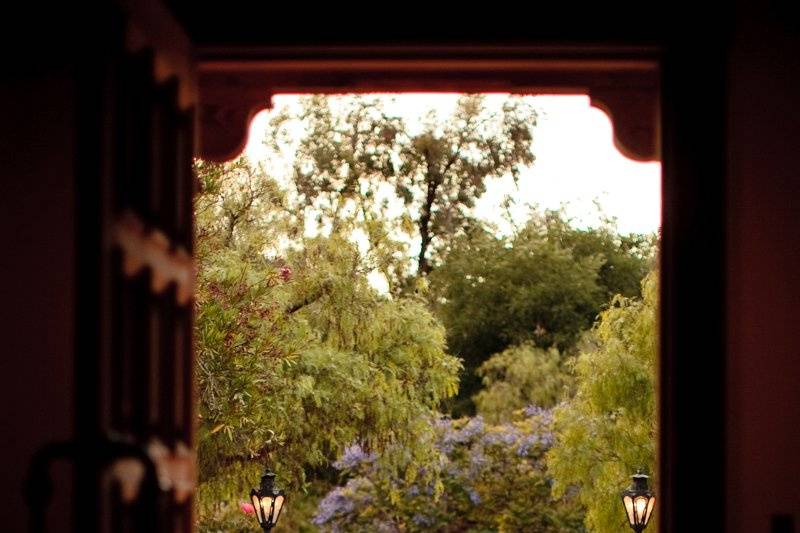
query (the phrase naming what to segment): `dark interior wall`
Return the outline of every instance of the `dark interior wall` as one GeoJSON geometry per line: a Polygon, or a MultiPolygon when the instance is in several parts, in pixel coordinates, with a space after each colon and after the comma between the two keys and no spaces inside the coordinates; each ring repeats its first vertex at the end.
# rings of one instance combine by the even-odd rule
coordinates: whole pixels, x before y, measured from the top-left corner
{"type": "MultiPolygon", "coordinates": [[[[3,103],[3,117],[0,125],[0,302],[0,446],[2,465],[0,472],[0,530],[11,532],[25,531],[26,513],[22,489],[25,473],[33,453],[48,442],[69,438],[72,432],[73,410],[74,239],[73,154],[74,145],[73,88],[69,73],[61,69],[57,72],[30,72],[18,78],[0,80],[0,99],[3,103]]],[[[56,467],[56,497],[50,512],[49,531],[67,531],[69,524],[68,481],[65,467],[56,467]]]]}
{"type": "MultiPolygon", "coordinates": [[[[800,42],[796,18],[780,11],[741,5],[729,60],[727,222],[727,367],[719,371],[727,373],[727,495],[727,532],[767,532],[772,515],[791,512],[800,521],[800,314],[800,42]]],[[[25,74],[0,81],[0,101],[5,102],[0,128],[0,374],[0,451],[3,457],[0,472],[0,522],[2,531],[24,531],[25,513],[21,490],[25,469],[33,452],[47,442],[70,437],[73,418],[74,234],[74,94],[69,72],[61,71],[56,75],[25,74]]],[[[50,531],[68,530],[68,508],[63,491],[68,482],[57,483],[58,500],[50,510],[50,531]]],[[[220,24],[220,31],[238,32],[236,25],[220,24]]],[[[580,26],[573,26],[573,35],[587,37],[580,26]]]]}
{"type": "Polygon", "coordinates": [[[773,515],[784,513],[794,515],[795,527],[800,526],[800,316],[800,34],[797,19],[778,9],[742,9],[739,13],[737,31],[729,62],[728,249],[728,449],[728,532],[767,532],[773,515]]]}

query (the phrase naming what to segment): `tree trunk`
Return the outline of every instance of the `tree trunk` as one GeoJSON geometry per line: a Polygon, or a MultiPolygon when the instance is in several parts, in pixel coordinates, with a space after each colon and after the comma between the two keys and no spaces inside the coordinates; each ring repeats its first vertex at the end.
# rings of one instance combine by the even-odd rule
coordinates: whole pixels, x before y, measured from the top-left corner
{"type": "Polygon", "coordinates": [[[435,200],[435,196],[438,185],[438,181],[432,178],[429,173],[426,199],[423,205],[419,223],[421,240],[420,251],[418,259],[418,272],[422,275],[426,275],[430,272],[432,268],[427,257],[427,250],[432,240],[433,236],[430,231],[430,222],[432,215],[432,206],[435,200]]]}

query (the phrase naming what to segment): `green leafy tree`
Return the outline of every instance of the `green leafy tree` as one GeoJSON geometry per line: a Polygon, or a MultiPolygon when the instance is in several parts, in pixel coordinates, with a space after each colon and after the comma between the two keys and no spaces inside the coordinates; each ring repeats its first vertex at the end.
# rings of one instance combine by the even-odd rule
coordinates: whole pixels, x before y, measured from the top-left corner
{"type": "Polygon", "coordinates": [[[451,405],[457,414],[472,412],[471,398],[481,386],[477,368],[493,355],[518,344],[531,343],[545,349],[556,347],[565,357],[572,353],[583,332],[590,328],[613,290],[638,295],[630,286],[632,279],[638,283],[652,260],[651,239],[646,236],[618,236],[613,226],[605,225],[598,228],[577,229],[558,211],[548,211],[542,214],[533,213],[527,223],[510,236],[496,237],[487,229],[476,228],[454,242],[443,263],[429,276],[431,307],[446,326],[449,349],[463,358],[465,365],[459,399],[451,405]]]}
{"type": "Polygon", "coordinates": [[[598,282],[605,292],[605,302],[617,294],[629,297],[637,297],[641,295],[641,281],[655,265],[657,238],[655,234],[620,233],[617,229],[615,219],[607,217],[598,206],[600,224],[589,228],[578,228],[564,214],[562,210],[548,210],[539,216],[539,224],[545,228],[549,239],[557,242],[563,247],[571,249],[576,257],[600,256],[602,261],[598,274],[598,282]]]}
{"type": "Polygon", "coordinates": [[[511,347],[491,357],[477,369],[477,373],[482,379],[483,388],[474,398],[478,413],[491,423],[498,423],[511,419],[515,412],[529,405],[534,405],[550,408],[569,395],[572,382],[571,376],[564,367],[566,362],[556,348],[544,349],[528,343],[511,347]]]}
{"type": "MultiPolygon", "coordinates": [[[[485,191],[487,179],[507,175],[517,178],[521,169],[534,161],[531,146],[536,118],[536,112],[519,98],[509,98],[498,111],[489,110],[483,96],[471,95],[460,98],[451,116],[442,118],[430,111],[421,132],[412,133],[401,119],[387,115],[380,100],[357,96],[334,99],[318,96],[305,100],[302,112],[297,116],[282,112],[273,122],[273,130],[266,143],[278,152],[285,143],[285,129],[295,120],[304,125],[306,133],[297,147],[294,163],[294,181],[301,203],[311,210],[319,222],[334,232],[356,226],[364,228],[373,247],[398,248],[397,240],[389,237],[400,234],[420,242],[416,252],[418,273],[427,274],[432,270],[437,254],[454,237],[476,222],[470,212],[476,201],[485,191]],[[392,221],[384,215],[396,205],[402,206],[402,213],[392,221]]],[[[405,272],[401,271],[394,277],[399,284],[405,272]]]]}
{"type": "MultiPolygon", "coordinates": [[[[653,271],[642,284],[642,298],[615,297],[610,308],[603,312],[594,331],[596,345],[579,356],[575,364],[577,391],[572,399],[555,410],[556,443],[547,456],[548,470],[555,480],[554,491],[556,495],[577,488],[582,502],[586,509],[586,525],[590,530],[605,533],[621,531],[626,527],[626,520],[620,502],[620,491],[627,485],[630,475],[640,467],[651,473],[655,472],[655,447],[657,431],[656,399],[655,394],[657,347],[657,274],[653,271]]],[[[650,528],[657,527],[654,520],[650,528]]]]}
{"type": "MultiPolygon", "coordinates": [[[[308,476],[323,469],[354,441],[367,449],[403,450],[402,460],[412,457],[416,465],[434,460],[431,451],[420,444],[431,430],[426,423],[440,402],[457,392],[459,361],[445,352],[444,331],[421,301],[411,298],[390,299],[377,293],[365,278],[370,269],[354,244],[340,236],[305,238],[285,205],[285,195],[271,178],[241,160],[225,166],[199,162],[196,170],[204,188],[196,203],[199,263],[196,334],[200,404],[199,450],[200,466],[199,511],[201,530],[211,531],[229,517],[236,523],[239,502],[258,478],[265,462],[275,469],[287,487],[295,492],[307,486],[308,476]]],[[[400,459],[387,451],[381,459],[388,464],[400,459]]]]}
{"type": "Polygon", "coordinates": [[[561,350],[569,349],[583,330],[589,327],[602,302],[602,290],[597,282],[600,259],[595,256],[576,258],[571,250],[549,240],[537,227],[531,225],[515,237],[499,238],[481,230],[461,239],[454,246],[443,265],[431,274],[431,301],[435,312],[445,325],[448,335],[448,347],[463,359],[465,368],[458,402],[451,404],[455,414],[472,413],[471,398],[482,385],[476,369],[492,355],[514,345],[530,342],[545,349],[555,347],[561,350]]]}

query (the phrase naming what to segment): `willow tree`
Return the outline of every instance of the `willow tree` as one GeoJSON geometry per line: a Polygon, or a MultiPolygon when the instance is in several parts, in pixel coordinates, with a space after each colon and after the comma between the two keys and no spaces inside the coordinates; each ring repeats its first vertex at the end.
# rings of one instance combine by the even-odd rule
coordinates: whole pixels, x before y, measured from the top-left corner
{"type": "Polygon", "coordinates": [[[305,133],[297,148],[294,164],[294,183],[302,203],[334,232],[355,223],[363,227],[373,247],[386,246],[392,235],[402,234],[415,242],[417,271],[424,275],[431,271],[439,253],[451,240],[475,222],[471,213],[476,201],[485,192],[487,179],[509,175],[517,179],[522,168],[534,162],[531,147],[537,116],[535,111],[520,98],[508,98],[497,111],[487,105],[484,96],[471,95],[461,97],[450,115],[445,117],[429,112],[420,131],[412,131],[401,118],[389,115],[380,99],[356,96],[339,98],[312,97],[304,100],[300,114],[281,113],[273,122],[274,128],[266,143],[279,150],[285,137],[279,133],[293,121],[304,125],[305,133]],[[386,217],[398,205],[401,211],[398,217],[386,217]]]}
{"type": "MultiPolygon", "coordinates": [[[[369,267],[355,245],[339,236],[307,238],[296,228],[298,222],[287,208],[285,192],[271,179],[242,160],[226,165],[199,163],[196,169],[204,188],[196,201],[198,255],[199,259],[196,340],[200,404],[199,457],[200,470],[199,509],[201,530],[232,530],[230,519],[239,514],[238,503],[265,464],[273,468],[292,491],[303,487],[310,473],[334,460],[347,446],[356,443],[368,450],[402,449],[404,462],[411,456],[417,466],[436,459],[423,443],[432,430],[427,423],[440,401],[456,393],[459,361],[445,352],[444,330],[419,300],[399,298],[390,299],[377,293],[366,280],[369,267]]],[[[385,453],[381,459],[390,464],[395,458],[385,453]]]]}
{"type": "MultiPolygon", "coordinates": [[[[654,474],[657,421],[655,390],[657,342],[657,273],[651,273],[643,283],[642,299],[617,296],[609,309],[603,312],[595,329],[596,347],[579,355],[575,367],[577,390],[573,398],[555,410],[555,426],[556,442],[547,457],[548,469],[554,480],[554,493],[559,496],[571,488],[578,488],[580,500],[586,508],[586,525],[591,531],[610,532],[623,531],[627,523],[620,499],[620,491],[628,484],[629,476],[640,468],[654,474]]],[[[654,520],[649,527],[656,528],[654,520]]]]}

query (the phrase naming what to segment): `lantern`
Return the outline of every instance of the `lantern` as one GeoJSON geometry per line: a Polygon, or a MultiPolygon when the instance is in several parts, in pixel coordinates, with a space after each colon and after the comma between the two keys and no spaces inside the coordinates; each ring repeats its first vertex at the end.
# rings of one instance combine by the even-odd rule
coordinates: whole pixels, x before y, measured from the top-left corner
{"type": "Polygon", "coordinates": [[[648,489],[648,481],[649,477],[640,471],[632,477],[632,483],[630,487],[622,493],[622,499],[629,523],[630,527],[637,533],[641,533],[646,527],[651,517],[656,498],[654,493],[648,489]]]}
{"type": "Polygon", "coordinates": [[[267,470],[261,478],[260,488],[256,489],[252,489],[250,495],[258,522],[264,531],[269,531],[275,526],[279,518],[285,502],[285,493],[274,484],[275,474],[267,470]]]}

